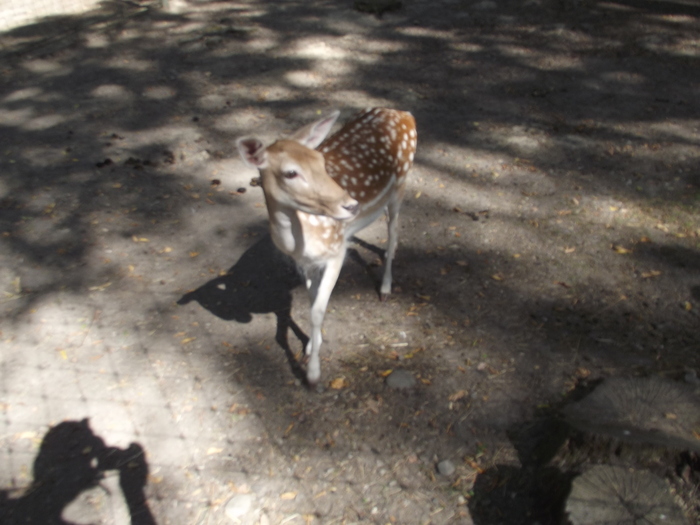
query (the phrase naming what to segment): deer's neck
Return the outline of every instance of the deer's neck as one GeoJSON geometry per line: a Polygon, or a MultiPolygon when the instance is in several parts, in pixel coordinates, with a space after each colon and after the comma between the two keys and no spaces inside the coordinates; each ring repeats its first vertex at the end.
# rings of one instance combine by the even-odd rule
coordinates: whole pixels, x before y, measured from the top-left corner
{"type": "Polygon", "coordinates": [[[270,225],[271,236],[274,243],[281,251],[298,261],[301,257],[304,251],[304,245],[303,232],[297,210],[291,207],[282,206],[275,202],[271,202],[271,199],[266,199],[270,225]]]}
{"type": "Polygon", "coordinates": [[[300,267],[306,271],[312,268],[325,265],[328,260],[344,256],[346,247],[345,223],[323,216],[307,214],[292,207],[286,207],[267,198],[267,203],[270,226],[271,237],[277,248],[294,259],[300,267]]]}

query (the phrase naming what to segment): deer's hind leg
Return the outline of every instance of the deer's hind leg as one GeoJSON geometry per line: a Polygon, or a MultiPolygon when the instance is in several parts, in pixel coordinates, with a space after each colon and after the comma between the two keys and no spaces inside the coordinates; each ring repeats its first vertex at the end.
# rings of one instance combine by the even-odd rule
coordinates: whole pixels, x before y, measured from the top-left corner
{"type": "Polygon", "coordinates": [[[402,187],[387,205],[388,231],[388,245],[385,253],[384,268],[384,272],[380,289],[380,299],[385,302],[392,289],[392,266],[395,254],[398,244],[398,222],[401,203],[404,191],[402,187]]]}

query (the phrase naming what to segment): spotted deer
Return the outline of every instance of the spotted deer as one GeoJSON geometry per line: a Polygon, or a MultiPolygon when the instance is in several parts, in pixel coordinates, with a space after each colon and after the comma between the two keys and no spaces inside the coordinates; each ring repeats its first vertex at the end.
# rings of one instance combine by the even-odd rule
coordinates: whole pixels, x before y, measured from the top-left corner
{"type": "Polygon", "coordinates": [[[388,240],[380,296],[383,301],[391,293],[392,263],[397,245],[399,207],[404,194],[406,177],[413,163],[417,142],[415,121],[411,113],[381,108],[363,110],[330,137],[326,138],[339,115],[337,111],[298,130],[286,139],[281,139],[266,147],[257,137],[240,138],[237,142],[238,149],[245,163],[259,170],[268,212],[272,239],[279,249],[293,258],[304,272],[311,302],[311,335],[305,349],[308,360],[307,380],[310,385],[317,384],[321,375],[319,353],[322,341],[322,325],[330,296],[338,278],[346,254],[348,241],[354,234],[372,223],[386,210],[388,217],[388,240]]]}

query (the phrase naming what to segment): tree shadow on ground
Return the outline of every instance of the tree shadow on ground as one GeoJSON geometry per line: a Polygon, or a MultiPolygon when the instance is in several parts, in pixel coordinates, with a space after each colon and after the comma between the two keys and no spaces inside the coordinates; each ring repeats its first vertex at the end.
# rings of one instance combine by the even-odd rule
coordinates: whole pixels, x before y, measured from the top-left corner
{"type": "MultiPolygon", "coordinates": [[[[31,310],[32,300],[67,288],[83,295],[128,273],[128,263],[150,263],[159,252],[140,239],[173,243],[191,224],[229,224],[232,207],[204,204],[209,184],[191,175],[203,165],[188,166],[181,160],[206,149],[232,156],[231,135],[256,130],[267,133],[326,105],[357,106],[369,100],[411,109],[419,122],[421,138],[417,168],[459,182],[457,197],[465,202],[472,190],[483,188],[486,196],[511,189],[486,176],[504,159],[522,157],[552,183],[542,190],[519,186],[512,193],[528,192],[532,207],[550,208],[550,222],[565,220],[561,203],[547,203],[548,192],[625,197],[649,204],[694,195],[693,154],[666,162],[652,152],[693,147],[697,139],[668,127],[635,133],[624,124],[659,125],[669,119],[690,125],[697,114],[692,91],[698,76],[697,57],[675,53],[669,40],[693,29],[669,20],[648,19],[601,2],[596,12],[561,13],[531,5],[515,14],[504,5],[490,13],[474,13],[465,2],[435,9],[427,2],[405,3],[416,10],[409,18],[362,25],[345,3],[257,2],[246,8],[224,3],[211,19],[170,16],[154,10],[143,16],[68,19],[56,36],[47,32],[59,23],[33,25],[8,35],[21,43],[9,45],[2,100],[4,146],[0,224],[8,267],[17,271],[6,279],[25,291],[22,312],[31,310]],[[128,157],[156,158],[165,148],[175,153],[140,171],[122,162],[128,157]],[[657,195],[668,177],[683,169],[673,191],[657,195]],[[347,69],[324,69],[337,51],[347,69]],[[357,32],[371,46],[343,46],[357,32]],[[467,169],[471,156],[497,155],[467,169]],[[115,261],[119,252],[129,252],[130,260],[115,261]],[[109,158],[116,165],[99,168],[109,158]]],[[[406,402],[404,393],[386,393],[382,381],[365,373],[346,374],[357,382],[339,398],[295,400],[294,389],[269,388],[279,379],[271,374],[241,374],[237,379],[271,393],[258,404],[273,435],[277,417],[286,439],[290,414],[303,414],[308,430],[299,433],[298,456],[307,457],[317,434],[343,427],[346,413],[367,426],[349,425],[358,442],[383,443],[393,440],[413,450],[429,450],[441,441],[458,451],[467,438],[445,439],[442,430],[458,419],[476,433],[520,415],[502,410],[514,402],[478,405],[481,396],[462,398],[463,413],[445,410],[446,389],[456,384],[477,394],[490,380],[488,365],[505,369],[509,358],[518,359],[519,368],[508,372],[503,390],[541,402],[557,394],[565,376],[541,371],[571,371],[586,353],[626,370],[637,327],[645,330],[644,321],[666,321],[659,329],[653,328],[643,365],[650,369],[656,342],[679,341],[690,348],[698,336],[688,327],[695,318],[677,321],[670,293],[666,311],[654,306],[636,317],[610,291],[609,281],[593,279],[577,284],[585,303],[551,267],[568,265],[560,258],[531,258],[515,266],[504,242],[500,250],[445,236],[430,241],[416,234],[397,261],[407,293],[394,304],[394,318],[372,306],[355,307],[348,297],[358,288],[342,283],[334,297],[364,315],[365,322],[342,319],[359,333],[385,319],[386,328],[414,313],[416,345],[430,349],[407,362],[429,378],[432,365],[445,377],[406,402]],[[530,272],[543,267],[542,286],[520,287],[530,272]],[[429,337],[449,335],[456,351],[429,337]],[[322,411],[338,420],[306,417],[322,411]]],[[[288,327],[305,343],[289,315],[294,277],[266,266],[277,254],[269,241],[267,246],[254,246],[229,272],[181,298],[181,304],[195,300],[219,318],[247,323],[256,312],[277,314],[277,339],[285,350],[288,327]]],[[[526,481],[522,470],[504,466],[479,478],[477,494],[487,494],[494,483],[522,491],[520,509],[539,497],[520,488],[526,481]]],[[[426,185],[421,200],[412,199],[413,228],[430,233],[437,206],[450,201],[429,197],[426,185]]],[[[673,268],[692,268],[698,251],[659,249],[635,254],[673,268]]],[[[380,346],[364,342],[353,370],[383,370],[394,364],[380,346]]],[[[211,232],[200,229],[189,235],[215,249],[211,259],[227,260],[211,232]]],[[[191,268],[187,244],[174,248],[180,256],[165,272],[191,268]]],[[[626,275],[627,266],[607,266],[595,259],[603,277],[626,275]]],[[[474,513],[485,523],[497,518],[475,502],[474,513]]],[[[537,237],[537,252],[557,230],[553,227],[537,237]]],[[[544,220],[527,209],[521,222],[544,220]]],[[[239,228],[252,209],[239,208],[239,228]]],[[[673,360],[696,364],[688,352],[673,360]]],[[[507,490],[499,494],[498,504],[509,505],[507,490]]],[[[700,287],[693,281],[691,297],[700,298],[700,287]]],[[[161,278],[162,266],[145,275],[161,278]]],[[[513,209],[509,232],[518,226],[513,209]]]]}
{"type": "Polygon", "coordinates": [[[62,517],[63,510],[84,491],[99,486],[106,471],[117,470],[119,474],[119,484],[129,511],[132,525],[155,525],[155,520],[149,508],[144,492],[149,470],[143,448],[135,442],[126,449],[106,446],[103,440],[93,433],[86,418],[81,421],[65,421],[51,428],[44,437],[35,460],[33,470],[34,480],[21,497],[15,498],[9,497],[8,491],[0,491],[0,521],[5,525],[23,525],[69,524],[62,517]]]}

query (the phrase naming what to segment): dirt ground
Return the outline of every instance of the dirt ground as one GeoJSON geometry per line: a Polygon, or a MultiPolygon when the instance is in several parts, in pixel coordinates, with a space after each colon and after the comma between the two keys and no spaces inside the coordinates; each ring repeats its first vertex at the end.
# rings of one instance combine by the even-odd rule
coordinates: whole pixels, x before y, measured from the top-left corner
{"type": "MultiPolygon", "coordinates": [[[[658,377],[685,382],[700,370],[700,5],[694,0],[525,0],[403,0],[403,6],[376,16],[371,1],[248,1],[182,3],[165,10],[149,3],[109,2],[87,15],[58,18],[0,34],[0,298],[5,452],[23,427],[36,433],[35,447],[25,450],[28,470],[45,429],[67,418],[60,406],[46,417],[13,415],[19,390],[50,405],[51,398],[11,375],[27,361],[37,365],[45,384],[68,365],[79,371],[101,347],[126,375],[158,370],[158,390],[185,430],[254,421],[248,436],[223,436],[193,460],[183,456],[149,479],[144,492],[156,523],[559,523],[567,489],[583,465],[539,465],[518,437],[531,428],[541,437],[557,434],[546,421],[579,392],[607,377],[658,377]],[[387,226],[382,220],[359,234],[329,304],[322,353],[323,390],[315,393],[302,386],[303,367],[297,363],[309,325],[308,298],[294,269],[270,244],[261,189],[248,184],[256,175],[237,158],[234,139],[254,132],[269,141],[337,108],[343,120],[368,105],[411,110],[418,124],[418,151],[401,217],[400,244],[394,267],[395,293],[383,304],[377,296],[387,226]],[[53,331],[83,315],[93,340],[66,332],[60,340],[37,337],[48,304],[58,305],[53,331]],[[417,383],[406,390],[388,387],[385,377],[397,369],[408,371],[417,383]],[[208,392],[205,402],[179,401],[186,388],[208,392]],[[203,482],[188,493],[193,464],[203,482]],[[233,495],[251,495],[254,505],[249,509],[233,495]],[[132,337],[143,351],[129,355],[132,337]]],[[[655,470],[669,480],[689,520],[696,520],[700,463],[693,453],[666,454],[655,470]]],[[[153,473],[158,465],[156,431],[135,434],[153,473]]],[[[31,481],[14,462],[0,488],[19,491],[31,481]]],[[[134,437],[113,433],[93,421],[95,433],[124,451],[134,437]]]]}

